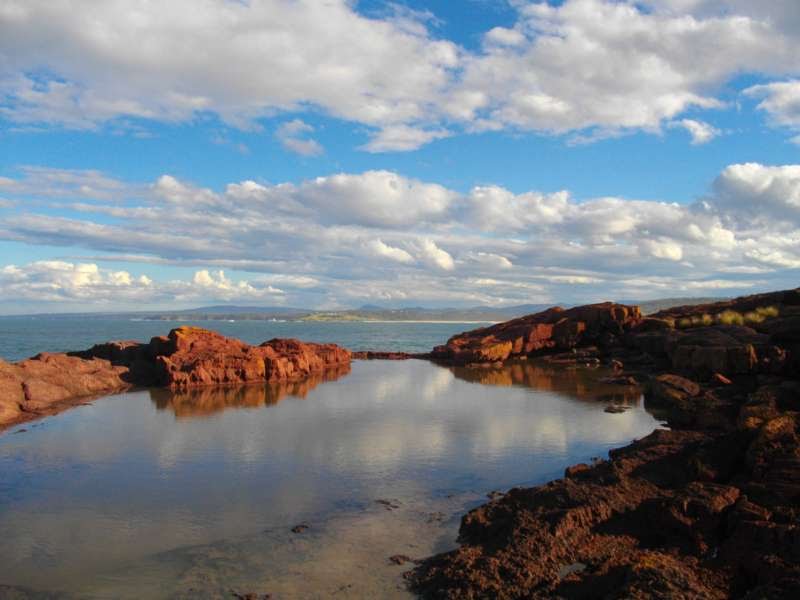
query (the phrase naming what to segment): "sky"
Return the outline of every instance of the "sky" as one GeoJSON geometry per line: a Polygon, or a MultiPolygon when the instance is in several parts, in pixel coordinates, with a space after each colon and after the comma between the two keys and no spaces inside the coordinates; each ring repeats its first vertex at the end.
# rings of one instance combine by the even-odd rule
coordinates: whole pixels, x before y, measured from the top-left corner
{"type": "Polygon", "coordinates": [[[0,0],[0,314],[161,309],[226,304],[334,309],[373,304],[390,307],[503,305],[737,295],[799,286],[800,276],[800,3],[795,0],[570,0],[543,2],[524,0],[248,0],[83,0],[0,0]]]}

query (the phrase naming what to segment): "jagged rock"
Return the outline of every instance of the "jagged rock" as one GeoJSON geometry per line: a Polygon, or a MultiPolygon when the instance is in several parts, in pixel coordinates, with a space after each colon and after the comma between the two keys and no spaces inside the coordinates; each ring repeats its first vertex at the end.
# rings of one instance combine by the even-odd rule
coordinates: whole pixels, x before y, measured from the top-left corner
{"type": "Polygon", "coordinates": [[[642,318],[639,308],[611,303],[603,303],[578,307],[566,310],[558,307],[507,322],[453,336],[446,345],[436,347],[431,354],[432,358],[453,364],[464,364],[503,361],[510,358],[535,355],[547,351],[572,349],[580,345],[599,344],[605,347],[613,343],[642,318]]]}
{"type": "Polygon", "coordinates": [[[313,344],[292,340],[272,340],[259,346],[252,346],[207,330],[191,327],[173,329],[168,336],[154,338],[147,344],[132,342],[113,342],[97,345],[87,351],[64,354],[45,353],[13,364],[0,361],[0,426],[44,415],[79,399],[119,392],[133,385],[149,386],[157,385],[175,388],[189,388],[210,385],[262,382],[296,381],[331,368],[350,364],[350,352],[333,344],[313,344]]]}
{"type": "MultiPolygon", "coordinates": [[[[796,598],[800,590],[800,290],[788,290],[699,307],[678,307],[618,332],[607,331],[598,336],[586,335],[558,314],[559,340],[575,346],[574,356],[587,345],[598,346],[599,356],[624,357],[625,364],[650,365],[645,405],[668,421],[671,430],[658,430],[631,445],[609,452],[610,460],[567,467],[564,478],[530,489],[519,488],[468,513],[462,520],[458,549],[428,559],[407,575],[414,591],[427,598],[648,598],[796,598]],[[770,309],[750,316],[753,327],[725,325],[709,316],[725,310],[749,312],[766,306],[770,309]],[[675,319],[702,316],[685,329],[670,328],[675,319]],[[600,340],[607,333],[617,341],[600,340]]],[[[457,361],[461,348],[480,347],[480,340],[465,333],[450,342],[442,353],[457,361]]],[[[502,339],[507,326],[493,328],[490,340],[502,339]]],[[[551,363],[569,362],[566,354],[551,363]]]]}

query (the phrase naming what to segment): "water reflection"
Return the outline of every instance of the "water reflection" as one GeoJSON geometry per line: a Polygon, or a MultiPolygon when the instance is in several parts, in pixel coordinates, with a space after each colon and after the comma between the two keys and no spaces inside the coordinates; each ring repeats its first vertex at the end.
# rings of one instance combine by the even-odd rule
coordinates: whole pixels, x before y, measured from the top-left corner
{"type": "Polygon", "coordinates": [[[580,367],[569,369],[539,361],[515,361],[502,365],[494,365],[466,367],[455,367],[451,369],[457,378],[474,383],[499,386],[525,386],[543,392],[554,392],[582,400],[601,401],[632,406],[637,404],[641,398],[641,390],[634,386],[625,386],[605,383],[601,380],[613,373],[604,369],[580,367]]]}
{"type": "Polygon", "coordinates": [[[288,396],[299,398],[304,398],[320,384],[337,380],[350,372],[350,365],[341,365],[316,374],[300,381],[242,385],[222,387],[208,387],[186,390],[173,391],[165,389],[153,389],[149,390],[151,400],[159,410],[171,410],[177,418],[208,416],[232,408],[254,408],[275,405],[288,396]]]}
{"type": "Polygon", "coordinates": [[[280,592],[280,598],[325,597],[356,580],[367,587],[346,589],[365,598],[397,595],[402,568],[387,567],[387,557],[399,553],[419,557],[454,541],[465,498],[481,498],[489,491],[559,476],[567,465],[581,462],[650,432],[658,423],[643,410],[634,391],[617,388],[610,396],[633,403],[625,414],[605,415],[605,393],[592,390],[600,371],[565,372],[532,363],[511,365],[504,369],[452,370],[421,361],[358,361],[346,377],[340,372],[292,385],[212,388],[185,393],[139,391],[107,398],[45,420],[22,435],[0,434],[0,583],[68,591],[81,598],[178,597],[192,588],[192,597],[224,597],[234,580],[238,589],[280,592]],[[304,520],[313,525],[305,538],[289,534],[292,526],[304,520]],[[389,512],[374,501],[383,498],[397,499],[403,509],[389,512]],[[444,520],[429,524],[430,513],[446,513],[444,520]]]}

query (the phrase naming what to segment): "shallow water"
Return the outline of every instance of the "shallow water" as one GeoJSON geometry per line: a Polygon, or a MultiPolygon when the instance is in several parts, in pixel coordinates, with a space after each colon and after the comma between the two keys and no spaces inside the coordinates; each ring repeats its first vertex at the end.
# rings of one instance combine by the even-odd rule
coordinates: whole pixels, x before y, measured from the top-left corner
{"type": "Polygon", "coordinates": [[[113,396],[0,435],[0,583],[85,598],[123,598],[230,597],[230,591],[272,593],[274,598],[345,597],[407,597],[401,576],[411,565],[394,565],[387,559],[396,553],[418,558],[454,546],[460,513],[484,500],[487,492],[559,477],[567,465],[592,459],[653,430],[659,423],[642,408],[638,394],[596,383],[599,371],[554,370],[532,362],[487,369],[448,369],[422,361],[357,361],[347,370],[299,384],[213,389],[181,394],[145,390],[113,396]],[[620,415],[603,412],[609,401],[633,407],[620,415]],[[310,528],[295,534],[290,529],[303,522],[310,528]]]}

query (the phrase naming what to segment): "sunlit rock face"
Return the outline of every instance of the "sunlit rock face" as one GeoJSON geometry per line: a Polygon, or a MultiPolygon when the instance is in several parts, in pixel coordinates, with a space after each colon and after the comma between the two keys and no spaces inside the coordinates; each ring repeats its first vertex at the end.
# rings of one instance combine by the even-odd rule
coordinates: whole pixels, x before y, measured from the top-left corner
{"type": "Polygon", "coordinates": [[[350,352],[333,344],[315,344],[291,340],[273,339],[256,347],[202,328],[183,327],[172,330],[167,337],[156,337],[146,344],[126,341],[101,344],[83,352],[51,354],[47,353],[13,364],[0,361],[0,427],[48,414],[81,398],[103,395],[121,391],[133,385],[167,387],[177,389],[261,382],[273,383],[298,382],[313,376],[319,379],[332,369],[345,368],[350,364],[350,352]]]}
{"type": "Polygon", "coordinates": [[[149,345],[155,352],[156,377],[159,384],[170,387],[179,388],[219,384],[289,381],[301,379],[315,373],[319,373],[332,366],[350,364],[350,352],[333,344],[316,344],[290,340],[273,339],[258,346],[252,346],[204,329],[184,327],[172,330],[167,338],[154,338],[149,345]]]}
{"type": "MultiPolygon", "coordinates": [[[[610,453],[610,460],[570,467],[563,478],[538,487],[516,488],[467,514],[462,520],[457,550],[426,559],[410,576],[414,589],[425,597],[446,598],[652,597],[655,589],[658,597],[749,598],[795,597],[800,586],[800,563],[796,553],[798,512],[800,452],[800,290],[788,290],[716,303],[671,309],[634,323],[613,346],[586,347],[553,357],[561,365],[571,356],[574,363],[590,352],[621,368],[632,368],[645,383],[645,406],[667,421],[670,431],[660,430],[610,453]]],[[[507,385],[528,376],[546,382],[546,370],[520,366],[504,372],[483,364],[484,376],[475,378],[507,385]]],[[[563,321],[570,335],[582,333],[578,322],[563,321]]],[[[456,337],[481,343],[481,331],[456,337]]],[[[542,319],[543,313],[519,321],[542,319]]]]}
{"type": "Polygon", "coordinates": [[[512,357],[528,356],[543,351],[569,350],[579,345],[598,344],[611,344],[643,319],[639,307],[610,303],[603,303],[572,308],[567,310],[557,307],[538,313],[485,328],[479,329],[454,336],[445,345],[436,347],[431,354],[435,359],[457,364],[481,363],[503,361],[512,357]]]}

